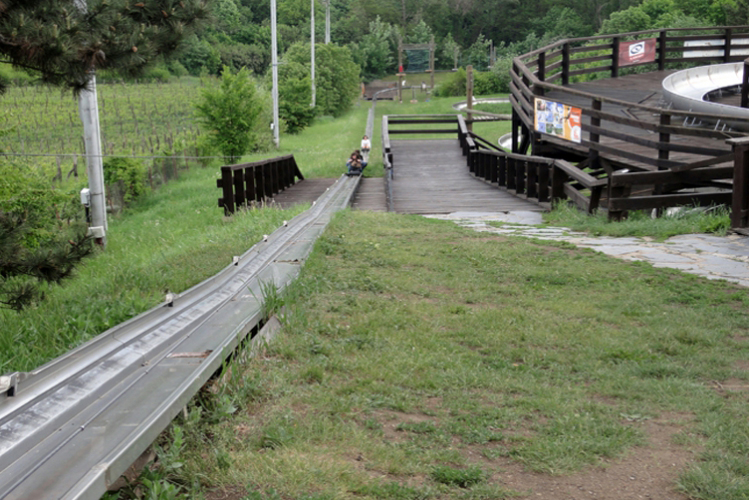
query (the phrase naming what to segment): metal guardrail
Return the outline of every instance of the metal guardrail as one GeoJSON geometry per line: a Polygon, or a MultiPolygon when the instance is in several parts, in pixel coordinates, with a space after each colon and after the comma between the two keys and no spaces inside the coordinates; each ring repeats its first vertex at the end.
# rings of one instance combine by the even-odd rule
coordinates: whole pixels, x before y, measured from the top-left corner
{"type": "Polygon", "coordinates": [[[29,373],[15,373],[4,376],[5,387],[0,396],[0,499],[99,498],[154,440],[227,358],[242,340],[255,334],[262,325],[261,309],[264,283],[272,283],[281,290],[296,276],[318,235],[323,231],[334,212],[348,206],[361,178],[342,176],[312,207],[258,243],[215,276],[180,294],[169,304],[163,304],[105,332],[89,342],[29,373]]]}

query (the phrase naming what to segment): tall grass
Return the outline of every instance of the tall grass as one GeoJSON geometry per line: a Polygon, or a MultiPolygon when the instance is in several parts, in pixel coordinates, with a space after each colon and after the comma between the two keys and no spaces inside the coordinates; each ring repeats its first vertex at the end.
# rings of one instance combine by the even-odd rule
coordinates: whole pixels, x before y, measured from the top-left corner
{"type": "Polygon", "coordinates": [[[749,355],[749,293],[739,286],[615,259],[567,245],[480,234],[447,223],[415,217],[345,211],[337,216],[317,243],[299,279],[287,290],[285,325],[264,356],[235,367],[232,385],[224,392],[240,409],[232,418],[195,424],[183,457],[184,467],[171,479],[186,486],[201,483],[194,496],[220,489],[258,498],[344,498],[508,498],[533,494],[539,475],[574,475],[572,482],[604,494],[588,475],[632,457],[671,483],[652,483],[652,497],[677,498],[679,489],[692,498],[746,499],[749,494],[747,447],[749,440],[746,360],[749,355]],[[502,481],[508,471],[520,487],[513,492],[502,481]],[[671,437],[651,436],[653,422],[671,437]],[[681,457],[684,469],[673,467],[670,456],[681,457]],[[653,454],[654,441],[666,449],[653,454]]]}
{"type": "MultiPolygon", "coordinates": [[[[214,274],[230,262],[233,255],[238,255],[302,208],[286,211],[267,208],[244,212],[226,220],[217,204],[220,193],[214,181],[219,175],[217,162],[208,167],[181,172],[179,179],[146,196],[121,216],[110,219],[107,249],[80,266],[76,277],[62,286],[50,285],[45,287],[46,298],[42,303],[19,314],[0,310],[3,327],[0,331],[0,372],[32,369],[131,317],[158,304],[163,298],[165,289],[179,292],[214,274]]],[[[310,128],[299,134],[281,136],[280,150],[245,156],[241,161],[253,161],[292,153],[305,177],[337,177],[345,171],[345,161],[352,150],[358,148],[371,104],[359,101],[352,111],[340,118],[319,117],[310,128]]],[[[450,112],[454,99],[440,99],[430,103],[377,104],[377,120],[385,113],[423,113],[422,104],[429,105],[429,112],[450,112]]],[[[364,171],[366,176],[381,175],[379,124],[375,129],[371,166],[364,171]]]]}
{"type": "Polygon", "coordinates": [[[681,234],[704,233],[710,233],[724,236],[731,227],[729,209],[723,206],[717,206],[708,208],[692,207],[684,207],[671,213],[666,213],[654,218],[651,211],[632,211],[627,218],[621,221],[609,221],[606,213],[602,211],[589,215],[568,204],[558,204],[552,211],[543,215],[544,221],[548,224],[567,227],[576,231],[584,231],[597,236],[612,236],[616,237],[635,236],[649,236],[661,241],[669,237],[681,234]]]}

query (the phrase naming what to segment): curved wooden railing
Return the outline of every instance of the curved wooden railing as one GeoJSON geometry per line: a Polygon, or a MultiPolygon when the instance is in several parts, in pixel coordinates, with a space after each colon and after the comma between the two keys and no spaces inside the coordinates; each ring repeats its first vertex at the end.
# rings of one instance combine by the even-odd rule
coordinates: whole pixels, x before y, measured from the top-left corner
{"type": "Polygon", "coordinates": [[[729,117],[717,114],[671,110],[598,95],[566,87],[574,78],[590,74],[603,73],[605,77],[617,77],[630,68],[648,66],[654,70],[667,69],[668,65],[743,61],[749,48],[749,26],[713,28],[666,29],[562,40],[515,58],[511,70],[511,100],[515,125],[513,129],[513,152],[524,152],[536,137],[533,131],[534,98],[554,91],[556,100],[564,103],[565,97],[578,103],[584,117],[583,132],[588,132],[580,146],[598,154],[615,155],[654,168],[669,168],[683,163],[669,159],[669,152],[683,152],[709,156],[729,155],[731,148],[715,148],[681,144],[676,140],[678,136],[696,136],[726,139],[746,135],[719,125],[713,130],[686,126],[697,121],[725,122],[729,117]],[[620,67],[619,49],[623,40],[641,40],[646,38],[655,38],[656,57],[655,61],[620,67]],[[654,114],[658,117],[656,123],[606,112],[605,105],[621,106],[654,114]],[[601,144],[601,136],[640,145],[651,150],[652,154],[631,153],[625,149],[601,144]],[[651,139],[609,130],[606,122],[632,127],[659,134],[651,139]],[[684,42],[701,42],[713,41],[724,44],[717,46],[684,46],[684,42]],[[700,52],[724,52],[718,55],[689,57],[700,52]],[[522,143],[516,127],[521,126],[525,132],[522,143]]]}
{"type": "MultiPolygon", "coordinates": [[[[550,156],[563,151],[571,158],[576,158],[596,176],[608,179],[606,201],[610,216],[618,217],[633,209],[659,208],[684,204],[732,203],[744,207],[748,204],[736,190],[735,168],[728,166],[740,152],[734,139],[746,136],[746,132],[731,129],[726,123],[731,118],[725,115],[669,109],[592,93],[566,85],[598,73],[604,78],[616,78],[638,67],[659,71],[689,65],[743,61],[749,51],[749,26],[720,27],[654,30],[562,40],[514,58],[511,73],[511,103],[513,108],[512,153],[526,153],[529,147],[533,156],[550,156]],[[581,110],[582,137],[578,144],[534,131],[534,101],[538,97],[574,106],[581,110]],[[619,50],[626,41],[651,39],[656,51],[653,60],[622,67],[619,50]],[[680,193],[672,187],[680,185],[706,186],[716,188],[714,192],[680,193]],[[644,184],[656,186],[648,196],[633,195],[633,187],[644,184]],[[730,193],[733,176],[734,199],[730,193]],[[696,127],[700,122],[712,125],[696,127]]],[[[735,222],[733,227],[746,227],[746,215],[736,214],[744,223],[735,222]]],[[[746,102],[749,86],[743,85],[742,101],[746,102]]]]}

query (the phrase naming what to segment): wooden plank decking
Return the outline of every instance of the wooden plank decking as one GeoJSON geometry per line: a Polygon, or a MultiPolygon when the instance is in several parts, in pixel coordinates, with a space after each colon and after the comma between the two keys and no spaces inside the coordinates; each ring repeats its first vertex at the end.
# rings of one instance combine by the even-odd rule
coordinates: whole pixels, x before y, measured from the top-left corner
{"type": "Polygon", "coordinates": [[[391,141],[394,168],[393,193],[394,210],[398,213],[409,214],[435,214],[461,211],[484,212],[529,211],[544,211],[542,207],[475,178],[469,172],[457,139],[448,140],[403,140],[391,141]]]}
{"type": "MultiPolygon", "coordinates": [[[[667,106],[663,99],[662,84],[663,79],[676,70],[668,70],[623,76],[618,78],[607,78],[587,82],[570,84],[565,87],[608,98],[612,98],[656,108],[667,106]]],[[[723,150],[728,154],[731,150],[723,138],[717,139],[692,135],[673,135],[669,141],[675,145],[696,146],[723,150]]],[[[657,124],[659,118],[651,112],[641,109],[608,103],[604,103],[602,111],[619,116],[657,124]]],[[[658,153],[655,149],[609,137],[603,136],[599,139],[603,145],[657,159],[658,153]]],[[[605,121],[606,129],[658,142],[658,133],[617,123],[605,121]]],[[[574,106],[591,107],[591,99],[559,91],[547,92],[545,98],[553,101],[557,100],[574,106]]],[[[630,167],[646,170],[657,170],[656,167],[620,157],[612,153],[601,153],[603,157],[630,167]]],[[[686,152],[672,151],[669,156],[670,160],[687,163],[703,160],[709,157],[686,152]]],[[[543,140],[563,149],[587,153],[586,148],[570,142],[557,139],[550,136],[543,136],[543,140]]],[[[590,118],[583,115],[583,124],[590,124],[590,118]]],[[[590,134],[583,131],[583,140],[590,140],[590,134]]],[[[702,127],[712,129],[715,125],[704,123],[702,127]]],[[[700,124],[683,124],[700,129],[700,124]]],[[[673,124],[682,125],[677,118],[673,124]]]]}

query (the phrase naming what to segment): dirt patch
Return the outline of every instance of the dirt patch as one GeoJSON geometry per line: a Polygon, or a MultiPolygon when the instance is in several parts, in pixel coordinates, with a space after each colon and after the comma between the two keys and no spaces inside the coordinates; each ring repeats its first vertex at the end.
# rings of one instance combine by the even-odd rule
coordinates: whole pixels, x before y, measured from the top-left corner
{"type": "Polygon", "coordinates": [[[383,438],[387,441],[397,443],[408,441],[411,437],[408,432],[404,432],[397,429],[400,424],[415,424],[428,422],[438,426],[439,424],[438,420],[433,416],[422,414],[403,413],[390,410],[378,410],[371,413],[371,418],[376,419],[382,426],[383,438]]]}
{"type": "Polygon", "coordinates": [[[739,360],[735,362],[735,368],[742,371],[749,371],[749,360],[739,360]]]}
{"type": "Polygon", "coordinates": [[[642,426],[648,441],[647,445],[633,449],[626,457],[618,460],[607,460],[600,466],[567,476],[553,476],[527,471],[522,465],[503,457],[492,462],[501,469],[491,477],[507,488],[529,494],[529,498],[553,500],[591,499],[602,500],[658,499],[687,500],[687,496],[676,491],[676,482],[679,474],[696,456],[694,452],[673,443],[673,436],[684,430],[685,420],[691,420],[691,416],[679,414],[664,414],[658,418],[635,424],[642,426]]]}
{"type": "Polygon", "coordinates": [[[247,497],[248,492],[244,487],[240,486],[227,486],[220,490],[216,490],[207,492],[205,496],[206,500],[240,500],[247,497]]]}

